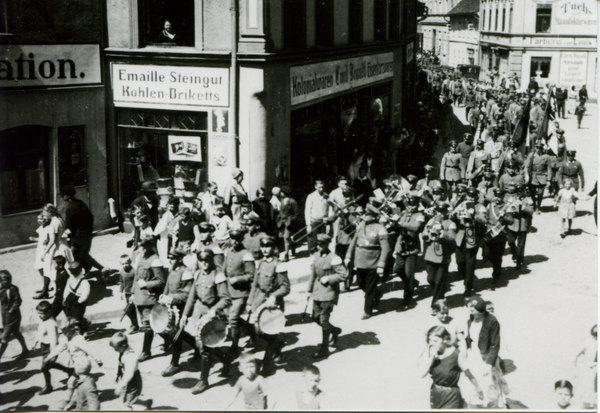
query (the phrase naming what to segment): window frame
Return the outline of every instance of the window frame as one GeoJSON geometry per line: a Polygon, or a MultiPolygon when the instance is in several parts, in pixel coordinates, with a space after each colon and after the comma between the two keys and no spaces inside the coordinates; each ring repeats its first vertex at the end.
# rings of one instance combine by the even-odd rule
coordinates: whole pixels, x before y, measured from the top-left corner
{"type": "Polygon", "coordinates": [[[538,4],[536,8],[535,33],[551,33],[552,21],[552,5],[546,4],[538,4]]]}
{"type": "Polygon", "coordinates": [[[152,47],[159,47],[172,49],[184,48],[196,48],[196,42],[195,0],[138,0],[138,19],[139,25],[138,29],[139,37],[139,48],[152,47]],[[155,40],[163,29],[165,20],[170,20],[175,27],[175,31],[182,37],[184,44],[179,45],[168,43],[160,43],[155,40]],[[169,9],[176,9],[172,6],[173,1],[185,2],[187,3],[185,11],[181,12],[180,16],[174,16],[164,13],[164,9],[165,5],[170,4],[169,9]],[[161,1],[163,4],[163,11],[159,17],[153,16],[156,11],[152,11],[150,3],[153,3],[155,8],[159,9],[161,1]],[[154,26],[158,21],[160,25],[158,32],[154,26]],[[181,26],[185,25],[191,23],[186,29],[181,30],[181,26]]]}

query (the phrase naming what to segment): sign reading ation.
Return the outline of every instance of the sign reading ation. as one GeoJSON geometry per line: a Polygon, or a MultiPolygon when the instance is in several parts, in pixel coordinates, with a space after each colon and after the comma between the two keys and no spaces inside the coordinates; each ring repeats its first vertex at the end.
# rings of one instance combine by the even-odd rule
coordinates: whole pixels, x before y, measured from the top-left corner
{"type": "Polygon", "coordinates": [[[197,110],[208,107],[229,107],[229,68],[223,68],[134,65],[120,64],[114,63],[112,67],[112,84],[115,106],[128,107],[146,107],[197,110]]]}
{"type": "Polygon", "coordinates": [[[60,44],[58,45],[0,45],[0,88],[49,87],[98,84],[102,82],[100,58],[100,49],[98,44],[60,44]]]}
{"type": "Polygon", "coordinates": [[[310,101],[321,97],[351,89],[393,77],[394,63],[393,52],[381,54],[326,62],[294,67],[290,69],[291,104],[294,105],[310,101]]]}

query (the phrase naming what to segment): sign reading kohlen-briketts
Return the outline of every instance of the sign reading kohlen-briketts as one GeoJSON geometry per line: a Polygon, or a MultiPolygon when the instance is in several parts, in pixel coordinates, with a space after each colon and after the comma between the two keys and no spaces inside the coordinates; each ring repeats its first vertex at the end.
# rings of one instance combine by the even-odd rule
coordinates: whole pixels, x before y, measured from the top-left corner
{"type": "Polygon", "coordinates": [[[0,45],[0,88],[54,87],[81,85],[100,84],[102,80],[101,73],[100,48],[98,44],[64,44],[42,45],[11,45],[0,45]]]}
{"type": "Polygon", "coordinates": [[[198,110],[209,107],[229,107],[229,68],[134,65],[113,63],[111,72],[114,106],[167,108],[178,109],[198,110]]]}
{"type": "Polygon", "coordinates": [[[310,101],[321,97],[351,89],[393,77],[394,63],[394,53],[385,53],[340,60],[290,67],[291,104],[294,105],[310,101]]]}

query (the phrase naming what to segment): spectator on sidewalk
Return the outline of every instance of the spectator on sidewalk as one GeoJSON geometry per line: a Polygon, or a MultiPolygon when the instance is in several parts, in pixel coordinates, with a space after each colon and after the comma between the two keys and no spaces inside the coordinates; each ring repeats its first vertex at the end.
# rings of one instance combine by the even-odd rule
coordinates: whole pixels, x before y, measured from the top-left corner
{"type": "Polygon", "coordinates": [[[55,319],[63,310],[64,292],[65,291],[67,284],[69,280],[69,275],[65,268],[67,261],[65,257],[61,256],[55,256],[53,260],[54,262],[54,268],[56,275],[55,284],[56,290],[53,302],[52,303],[52,315],[55,319]]]}
{"type": "Polygon", "coordinates": [[[584,115],[586,111],[585,104],[585,100],[581,99],[579,104],[576,108],[575,110],[575,114],[577,118],[578,128],[579,130],[581,127],[581,123],[584,115]]]}
{"type": "Polygon", "coordinates": [[[18,287],[12,284],[12,276],[8,270],[0,270],[0,311],[2,319],[3,330],[0,340],[0,360],[7,347],[9,342],[15,339],[19,342],[22,350],[18,358],[25,358],[29,355],[29,351],[26,345],[24,337],[20,332],[21,320],[21,316],[20,307],[22,303],[18,287]]]}

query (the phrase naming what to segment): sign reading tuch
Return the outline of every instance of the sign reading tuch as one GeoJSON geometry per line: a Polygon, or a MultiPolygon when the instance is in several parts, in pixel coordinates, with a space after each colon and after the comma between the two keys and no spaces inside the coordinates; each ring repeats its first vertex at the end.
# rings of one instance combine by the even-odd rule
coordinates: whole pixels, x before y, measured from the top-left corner
{"type": "Polygon", "coordinates": [[[341,92],[389,78],[393,77],[394,63],[393,52],[381,54],[319,63],[301,66],[290,67],[291,104],[295,105],[335,93],[341,92]]]}
{"type": "Polygon", "coordinates": [[[229,68],[133,65],[113,63],[111,70],[111,79],[115,106],[128,107],[143,107],[200,110],[209,107],[229,107],[229,68]]]}
{"type": "Polygon", "coordinates": [[[102,82],[101,74],[100,49],[98,44],[62,44],[60,45],[0,45],[0,88],[51,87],[97,84],[102,82]]]}

